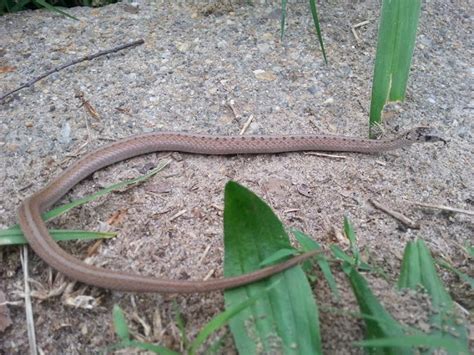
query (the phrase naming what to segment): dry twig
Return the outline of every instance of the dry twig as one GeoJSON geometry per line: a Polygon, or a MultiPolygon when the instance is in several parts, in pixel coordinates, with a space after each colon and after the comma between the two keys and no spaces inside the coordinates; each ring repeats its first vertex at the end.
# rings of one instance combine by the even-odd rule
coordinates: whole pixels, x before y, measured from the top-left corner
{"type": "Polygon", "coordinates": [[[90,61],[98,57],[109,54],[117,52],[124,49],[137,46],[143,44],[145,40],[141,39],[127,44],[125,44],[106,50],[100,51],[94,54],[85,56],[81,58],[72,61],[64,64],[58,67],[52,69],[31,80],[17,88],[1,96],[0,97],[0,101],[13,94],[25,88],[30,87],[42,79],[52,74],[60,71],[76,64],[86,61],[90,61]]]}
{"type": "Polygon", "coordinates": [[[443,205],[432,204],[424,203],[413,201],[406,201],[409,203],[418,206],[433,209],[437,209],[450,212],[457,213],[466,214],[472,216],[474,216],[474,211],[467,210],[456,208],[451,207],[443,205]]]}
{"type": "Polygon", "coordinates": [[[336,159],[342,159],[340,160],[347,159],[347,156],[338,155],[334,154],[323,153],[317,152],[313,152],[309,151],[311,152],[304,152],[304,155],[311,155],[321,157],[336,159]]]}
{"type": "Polygon", "coordinates": [[[254,116],[252,115],[250,115],[248,119],[243,126],[243,127],[240,132],[239,134],[242,135],[244,134],[250,125],[253,120],[254,116]]]}
{"type": "Polygon", "coordinates": [[[23,269],[24,283],[24,292],[25,308],[27,327],[28,338],[30,350],[30,354],[34,355],[38,354],[34,321],[33,314],[30,292],[29,281],[28,258],[28,247],[24,246],[20,255],[20,257],[23,269]]]}
{"type": "Polygon", "coordinates": [[[360,43],[361,41],[357,33],[356,29],[363,26],[368,24],[371,21],[367,20],[356,24],[351,27],[351,31],[356,40],[357,43],[360,43]]]}
{"type": "Polygon", "coordinates": [[[416,222],[412,220],[404,215],[398,212],[392,210],[378,202],[372,199],[369,199],[369,202],[376,208],[382,211],[391,216],[409,228],[415,229],[419,229],[420,225],[416,222]]]}

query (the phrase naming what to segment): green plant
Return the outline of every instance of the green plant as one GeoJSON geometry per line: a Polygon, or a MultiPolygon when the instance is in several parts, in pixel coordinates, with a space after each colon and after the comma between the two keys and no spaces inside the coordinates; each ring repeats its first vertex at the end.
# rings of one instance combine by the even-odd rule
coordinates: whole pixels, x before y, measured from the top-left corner
{"type": "MultiPolygon", "coordinates": [[[[421,0],[384,0],[382,5],[373,80],[372,93],[369,121],[369,134],[371,138],[377,136],[374,128],[380,126],[382,122],[382,113],[386,102],[403,101],[405,97],[410,67],[415,43],[417,27],[420,14],[421,0]]],[[[327,59],[320,27],[317,8],[315,0],[309,0],[310,9],[319,43],[326,63],[327,59]]],[[[287,0],[282,0],[281,10],[281,38],[284,34],[287,9],[287,0]]]]}
{"type": "MultiPolygon", "coordinates": [[[[309,4],[312,17],[316,33],[320,46],[323,56],[325,62],[327,65],[327,58],[321,31],[318,14],[317,6],[315,0],[309,0],[309,4]]],[[[280,31],[281,39],[283,39],[285,30],[286,17],[287,11],[287,0],[282,0],[281,11],[281,17],[280,24],[281,26],[280,31]]]]}
{"type": "Polygon", "coordinates": [[[342,259],[343,263],[342,268],[350,282],[358,303],[364,320],[366,324],[366,340],[354,343],[365,347],[372,353],[395,354],[412,353],[412,348],[419,347],[432,349],[444,348],[451,354],[468,354],[467,329],[455,314],[452,301],[438,277],[435,270],[433,261],[423,241],[409,242],[406,247],[398,284],[399,288],[415,288],[420,285],[424,287],[432,298],[432,302],[435,309],[430,321],[434,330],[427,334],[417,330],[402,326],[386,311],[371,291],[367,282],[358,271],[360,264],[358,249],[354,245],[356,238],[353,228],[347,216],[344,222],[344,228],[346,235],[350,241],[351,247],[354,256],[351,260],[346,254],[342,259]]]}
{"type": "MultiPolygon", "coordinates": [[[[230,321],[230,328],[239,352],[243,354],[255,354],[259,348],[266,352],[282,352],[286,354],[321,354],[321,343],[319,329],[318,310],[309,284],[301,268],[295,267],[266,280],[225,292],[226,308],[252,298],[256,294],[260,293],[273,282],[278,283],[253,305],[243,310],[230,321]]],[[[242,274],[259,268],[268,258],[272,258],[283,250],[286,256],[291,248],[288,236],[282,224],[269,207],[263,201],[250,191],[234,182],[230,182],[226,185],[225,194],[224,225],[225,259],[224,274],[228,277],[242,274]]]]}
{"type": "Polygon", "coordinates": [[[388,1],[383,1],[379,30],[373,81],[369,124],[370,128],[370,136],[374,135],[373,128],[382,123],[382,112],[384,107],[387,102],[404,100],[412,57],[415,43],[417,27],[421,5],[421,0],[398,0],[388,1]]]}
{"type": "Polygon", "coordinates": [[[436,272],[435,265],[430,253],[423,240],[419,239],[407,244],[402,262],[402,266],[398,284],[399,289],[408,288],[416,290],[421,286],[430,296],[433,310],[430,319],[432,327],[431,334],[447,341],[458,343],[459,347],[464,349],[467,355],[468,349],[468,338],[466,325],[460,320],[456,313],[455,305],[436,272]]]}
{"type": "MultiPolygon", "coordinates": [[[[211,334],[228,323],[237,347],[241,353],[255,353],[258,345],[275,351],[275,345],[284,353],[321,353],[321,343],[319,331],[318,310],[306,278],[298,266],[266,280],[226,292],[226,310],[219,314],[204,327],[193,341],[187,340],[184,322],[177,311],[176,322],[181,330],[184,345],[188,354],[196,354],[211,334]]],[[[453,353],[467,353],[467,334],[465,326],[454,315],[453,303],[437,277],[429,252],[422,241],[407,244],[398,287],[416,288],[421,285],[430,293],[437,311],[431,316],[434,332],[427,334],[401,326],[382,306],[359,271],[377,271],[377,269],[362,261],[354,229],[348,217],[344,217],[344,231],[350,243],[351,257],[334,244],[330,248],[336,259],[342,261],[342,268],[349,280],[361,310],[360,317],[366,321],[366,339],[354,344],[387,354],[394,353],[411,352],[410,347],[436,348],[441,347],[453,353]]],[[[290,246],[286,232],[281,223],[268,206],[252,192],[233,182],[226,184],[224,220],[225,247],[226,253],[225,276],[235,275],[268,265],[299,252],[290,246]]],[[[108,347],[109,350],[133,347],[151,351],[160,354],[177,354],[173,351],[159,345],[132,340],[123,313],[116,305],[114,311],[114,325],[120,342],[108,347]]],[[[45,218],[52,218],[74,207],[97,198],[111,191],[142,182],[155,174],[166,166],[167,162],[143,176],[113,185],[92,195],[57,208],[45,214],[45,218]]],[[[327,258],[321,254],[316,256],[316,261],[337,300],[338,289],[327,258]]],[[[302,251],[320,250],[321,246],[299,230],[291,230],[302,246],[302,251]]],[[[16,226],[4,231],[18,235],[20,229],[16,226]]],[[[306,261],[302,268],[309,270],[310,263],[306,261]]],[[[209,347],[217,348],[221,342],[217,341],[209,347]]],[[[76,231],[85,235],[93,232],[76,231]]]]}

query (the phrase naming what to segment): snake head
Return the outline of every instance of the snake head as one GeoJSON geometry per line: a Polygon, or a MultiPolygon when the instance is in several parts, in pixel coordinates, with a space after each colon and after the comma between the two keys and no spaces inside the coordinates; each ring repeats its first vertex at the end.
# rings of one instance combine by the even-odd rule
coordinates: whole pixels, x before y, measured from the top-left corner
{"type": "Polygon", "coordinates": [[[405,139],[414,143],[417,142],[434,142],[441,141],[445,144],[447,144],[447,141],[439,136],[436,131],[432,128],[424,126],[420,126],[422,127],[417,127],[405,133],[405,139]]]}

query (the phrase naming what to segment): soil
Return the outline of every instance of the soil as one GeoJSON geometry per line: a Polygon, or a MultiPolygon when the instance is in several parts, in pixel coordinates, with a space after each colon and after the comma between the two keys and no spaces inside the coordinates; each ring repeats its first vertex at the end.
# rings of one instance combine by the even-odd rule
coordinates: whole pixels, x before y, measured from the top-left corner
{"type": "MultiPolygon", "coordinates": [[[[114,139],[142,132],[170,130],[216,134],[238,134],[250,117],[254,117],[245,134],[274,134],[324,132],[366,137],[380,1],[334,1],[318,4],[329,63],[323,61],[306,2],[289,3],[285,39],[280,39],[280,2],[189,2],[159,1],[137,7],[121,3],[98,8],[67,9],[79,22],[42,10],[5,15],[0,18],[0,42],[1,92],[6,92],[52,68],[79,57],[141,38],[146,44],[75,65],[51,76],[1,102],[0,228],[16,223],[16,210],[21,200],[41,187],[83,153],[114,139]],[[363,21],[369,22],[355,29],[358,41],[350,28],[363,21]],[[79,93],[90,105],[83,105],[79,93]]],[[[223,189],[228,180],[234,180],[251,189],[269,203],[285,225],[300,229],[325,246],[335,243],[345,250],[347,243],[338,237],[344,214],[351,217],[365,258],[389,275],[387,282],[376,275],[365,275],[384,306],[402,323],[425,328],[429,303],[425,296],[394,291],[405,243],[421,237],[436,257],[443,257],[461,271],[474,274],[465,247],[472,244],[473,216],[417,207],[412,201],[474,210],[473,167],[472,26],[469,1],[424,1],[406,102],[389,105],[384,116],[387,136],[421,124],[435,127],[449,144],[426,144],[377,155],[342,154],[344,158],[297,153],[276,155],[219,157],[182,154],[150,154],[102,170],[73,189],[63,201],[69,201],[117,181],[137,176],[166,158],[172,161],[163,172],[141,185],[77,208],[48,225],[58,228],[119,231],[119,237],[101,243],[93,255],[93,263],[109,268],[177,279],[198,279],[222,276],[223,243],[222,238],[223,189]],[[410,229],[369,203],[372,198],[418,222],[420,229],[410,229]]],[[[125,310],[135,338],[158,343],[179,351],[183,346],[176,321],[176,305],[186,322],[186,333],[191,339],[214,316],[224,309],[222,292],[191,295],[128,294],[68,283],[30,251],[29,261],[37,344],[44,353],[96,353],[116,341],[112,324],[112,306],[117,303],[125,310]]],[[[324,281],[312,285],[320,307],[323,347],[327,353],[360,353],[351,343],[363,337],[363,322],[349,314],[358,310],[350,288],[341,271],[336,272],[343,299],[334,302],[324,281]]],[[[19,247],[3,247],[0,252],[0,292],[5,294],[12,323],[0,336],[0,354],[28,353],[23,276],[19,247]]],[[[456,303],[471,313],[473,309],[473,293],[454,274],[438,270],[456,303]]],[[[72,254],[85,258],[93,242],[68,242],[61,245],[72,254]]],[[[223,328],[211,341],[227,333],[221,353],[236,352],[231,336],[223,328]]]]}

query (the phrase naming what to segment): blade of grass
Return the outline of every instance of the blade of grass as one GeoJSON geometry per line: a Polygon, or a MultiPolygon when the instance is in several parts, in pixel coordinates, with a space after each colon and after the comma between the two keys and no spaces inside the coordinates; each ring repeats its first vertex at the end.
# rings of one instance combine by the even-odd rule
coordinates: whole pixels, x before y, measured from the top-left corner
{"type": "Polygon", "coordinates": [[[449,294],[444,287],[436,271],[434,262],[428,249],[422,239],[419,239],[413,242],[409,242],[406,247],[402,264],[402,271],[398,283],[398,288],[410,288],[416,290],[418,285],[424,287],[431,298],[431,303],[433,310],[430,318],[430,322],[434,330],[431,335],[443,338],[449,338],[460,343],[460,346],[467,348],[468,344],[467,328],[456,314],[454,304],[449,294]],[[420,273],[411,279],[405,276],[404,273],[411,273],[420,273]],[[418,280],[415,284],[414,280],[418,280]]]}
{"type": "Polygon", "coordinates": [[[351,249],[353,256],[351,260],[338,246],[334,245],[330,247],[336,257],[341,259],[347,262],[358,270],[374,272],[378,275],[387,280],[389,279],[388,275],[379,267],[370,265],[362,261],[359,248],[358,248],[356,236],[351,222],[348,216],[344,216],[344,233],[350,242],[351,249]]]}
{"type": "MultiPolygon", "coordinates": [[[[272,281],[280,281],[274,288],[232,319],[229,323],[238,351],[243,354],[252,354],[258,350],[263,352],[304,353],[321,354],[321,343],[319,329],[318,311],[311,289],[303,272],[300,267],[295,267],[267,280],[225,292],[226,307],[231,307],[251,298],[263,290],[272,281]]],[[[237,275],[258,269],[260,262],[280,249],[290,249],[289,239],[281,223],[268,206],[253,193],[234,182],[230,182],[226,185],[225,194],[224,225],[225,259],[224,272],[226,277],[237,275]]]]}
{"type": "Polygon", "coordinates": [[[31,1],[39,7],[43,7],[48,10],[52,12],[55,12],[74,20],[79,21],[79,19],[71,15],[66,12],[61,10],[58,8],[54,6],[53,6],[44,0],[33,0],[31,1]]]}
{"type": "Polygon", "coordinates": [[[286,16],[287,4],[287,0],[282,0],[281,11],[281,27],[280,32],[281,36],[281,40],[283,40],[285,28],[286,16]]]}
{"type": "Polygon", "coordinates": [[[374,72],[369,124],[371,129],[370,135],[373,136],[372,129],[373,127],[381,124],[383,108],[387,101],[399,101],[404,99],[412,56],[415,44],[416,32],[421,6],[421,0],[393,0],[391,1],[383,1],[374,72]]]}
{"type": "Polygon", "coordinates": [[[129,330],[124,313],[123,312],[119,305],[115,304],[113,308],[113,323],[115,332],[119,338],[120,342],[107,347],[107,351],[112,351],[120,349],[129,348],[137,348],[151,351],[157,354],[168,355],[177,355],[179,354],[162,346],[142,342],[133,340],[130,339],[130,334],[129,330]]]}
{"type": "MultiPolygon", "coordinates": [[[[59,241],[82,240],[105,239],[109,239],[117,236],[117,233],[113,232],[97,232],[93,231],[71,230],[61,230],[53,229],[49,230],[54,240],[59,241]]],[[[22,232],[18,230],[13,231],[7,230],[2,230],[0,233],[0,246],[10,245],[14,245],[27,244],[22,232]]]]}
{"type": "Polygon", "coordinates": [[[316,5],[316,1],[314,0],[309,0],[310,7],[314,25],[318,39],[321,49],[325,63],[326,64],[328,63],[326,53],[322,36],[322,34],[319,22],[317,6],[316,5]]]}
{"type": "Polygon", "coordinates": [[[130,335],[128,327],[125,316],[122,310],[119,305],[115,304],[113,308],[113,323],[115,331],[118,336],[122,341],[126,341],[130,340],[130,335]]]}
{"type": "MultiPolygon", "coordinates": [[[[344,262],[342,268],[348,278],[362,314],[366,325],[366,339],[376,339],[392,337],[400,337],[404,336],[404,331],[402,326],[386,311],[372,292],[366,280],[357,270],[360,264],[364,264],[360,262],[359,249],[357,245],[357,240],[355,232],[349,218],[345,215],[344,220],[344,231],[350,242],[351,250],[354,255],[352,260],[348,260],[348,256],[341,250],[332,246],[332,250],[337,252],[344,262]]],[[[411,351],[394,346],[385,348],[380,352],[386,354],[410,354],[411,351]]]]}
{"type": "Polygon", "coordinates": [[[260,298],[272,289],[276,284],[275,283],[265,288],[243,302],[240,303],[227,308],[226,310],[215,317],[201,330],[195,339],[191,344],[189,351],[189,354],[191,355],[195,354],[210,335],[218,329],[225,325],[234,317],[239,314],[242,310],[246,309],[253,304],[260,298]]]}
{"type": "MultiPolygon", "coordinates": [[[[375,339],[395,337],[404,337],[404,332],[402,326],[386,311],[371,291],[366,280],[352,267],[347,267],[344,270],[349,280],[361,312],[362,313],[371,317],[363,317],[366,325],[366,339],[375,339]]],[[[401,348],[398,346],[391,346],[384,349],[382,353],[389,354],[411,354],[411,351],[401,348]]]]}
{"type": "Polygon", "coordinates": [[[360,253],[358,247],[354,230],[350,220],[348,216],[346,216],[348,215],[344,216],[344,232],[350,243],[351,248],[354,260],[354,266],[357,267],[359,266],[361,260],[360,253]]]}
{"type": "Polygon", "coordinates": [[[69,210],[73,208],[94,200],[113,191],[119,190],[123,188],[131,185],[140,183],[146,180],[155,175],[160,171],[164,169],[171,161],[167,161],[162,163],[158,166],[150,171],[146,174],[133,179],[126,180],[112,185],[106,188],[102,189],[97,192],[93,194],[56,208],[54,210],[44,213],[45,220],[49,220],[64,213],[69,210]]]}
{"type": "MultiPolygon", "coordinates": [[[[316,255],[316,261],[323,274],[325,279],[328,284],[333,295],[335,296],[336,300],[339,300],[340,296],[334,276],[331,271],[329,263],[327,259],[324,255],[316,255]]],[[[291,230],[295,237],[302,246],[304,251],[316,250],[320,250],[321,246],[304,233],[296,229],[291,230]]]]}
{"type": "Polygon", "coordinates": [[[421,285],[421,273],[419,261],[419,256],[417,244],[410,242],[408,242],[405,249],[403,258],[401,268],[398,284],[398,289],[407,288],[416,289],[417,285],[421,285]]]}
{"type": "Polygon", "coordinates": [[[259,265],[259,266],[263,268],[264,267],[269,266],[278,262],[284,261],[290,257],[298,254],[298,251],[294,249],[281,249],[276,252],[263,260],[259,265]]]}
{"type": "Polygon", "coordinates": [[[471,289],[474,289],[474,278],[473,278],[466,274],[458,270],[449,263],[444,260],[436,260],[436,263],[442,267],[454,273],[464,282],[469,285],[471,289]]]}
{"type": "MultiPolygon", "coordinates": [[[[52,210],[47,212],[42,215],[43,220],[46,221],[50,220],[58,216],[63,214],[73,208],[77,207],[86,203],[97,199],[102,196],[107,194],[110,192],[122,189],[131,185],[140,183],[146,180],[155,175],[160,171],[164,169],[171,161],[167,161],[162,163],[158,166],[150,171],[146,174],[133,179],[128,180],[114,184],[106,188],[102,189],[95,193],[76,200],[70,203],[62,205],[52,210]]],[[[7,229],[7,230],[14,231],[20,231],[18,224],[17,224],[7,229]]]]}
{"type": "Polygon", "coordinates": [[[183,318],[180,310],[176,302],[173,302],[173,308],[176,315],[175,316],[175,322],[179,330],[181,336],[181,340],[184,348],[188,348],[188,339],[186,334],[186,330],[184,318],[183,318]]]}
{"type": "Polygon", "coordinates": [[[12,7],[10,9],[8,12],[17,12],[21,10],[29,3],[30,3],[30,0],[21,0],[12,7]]]}

